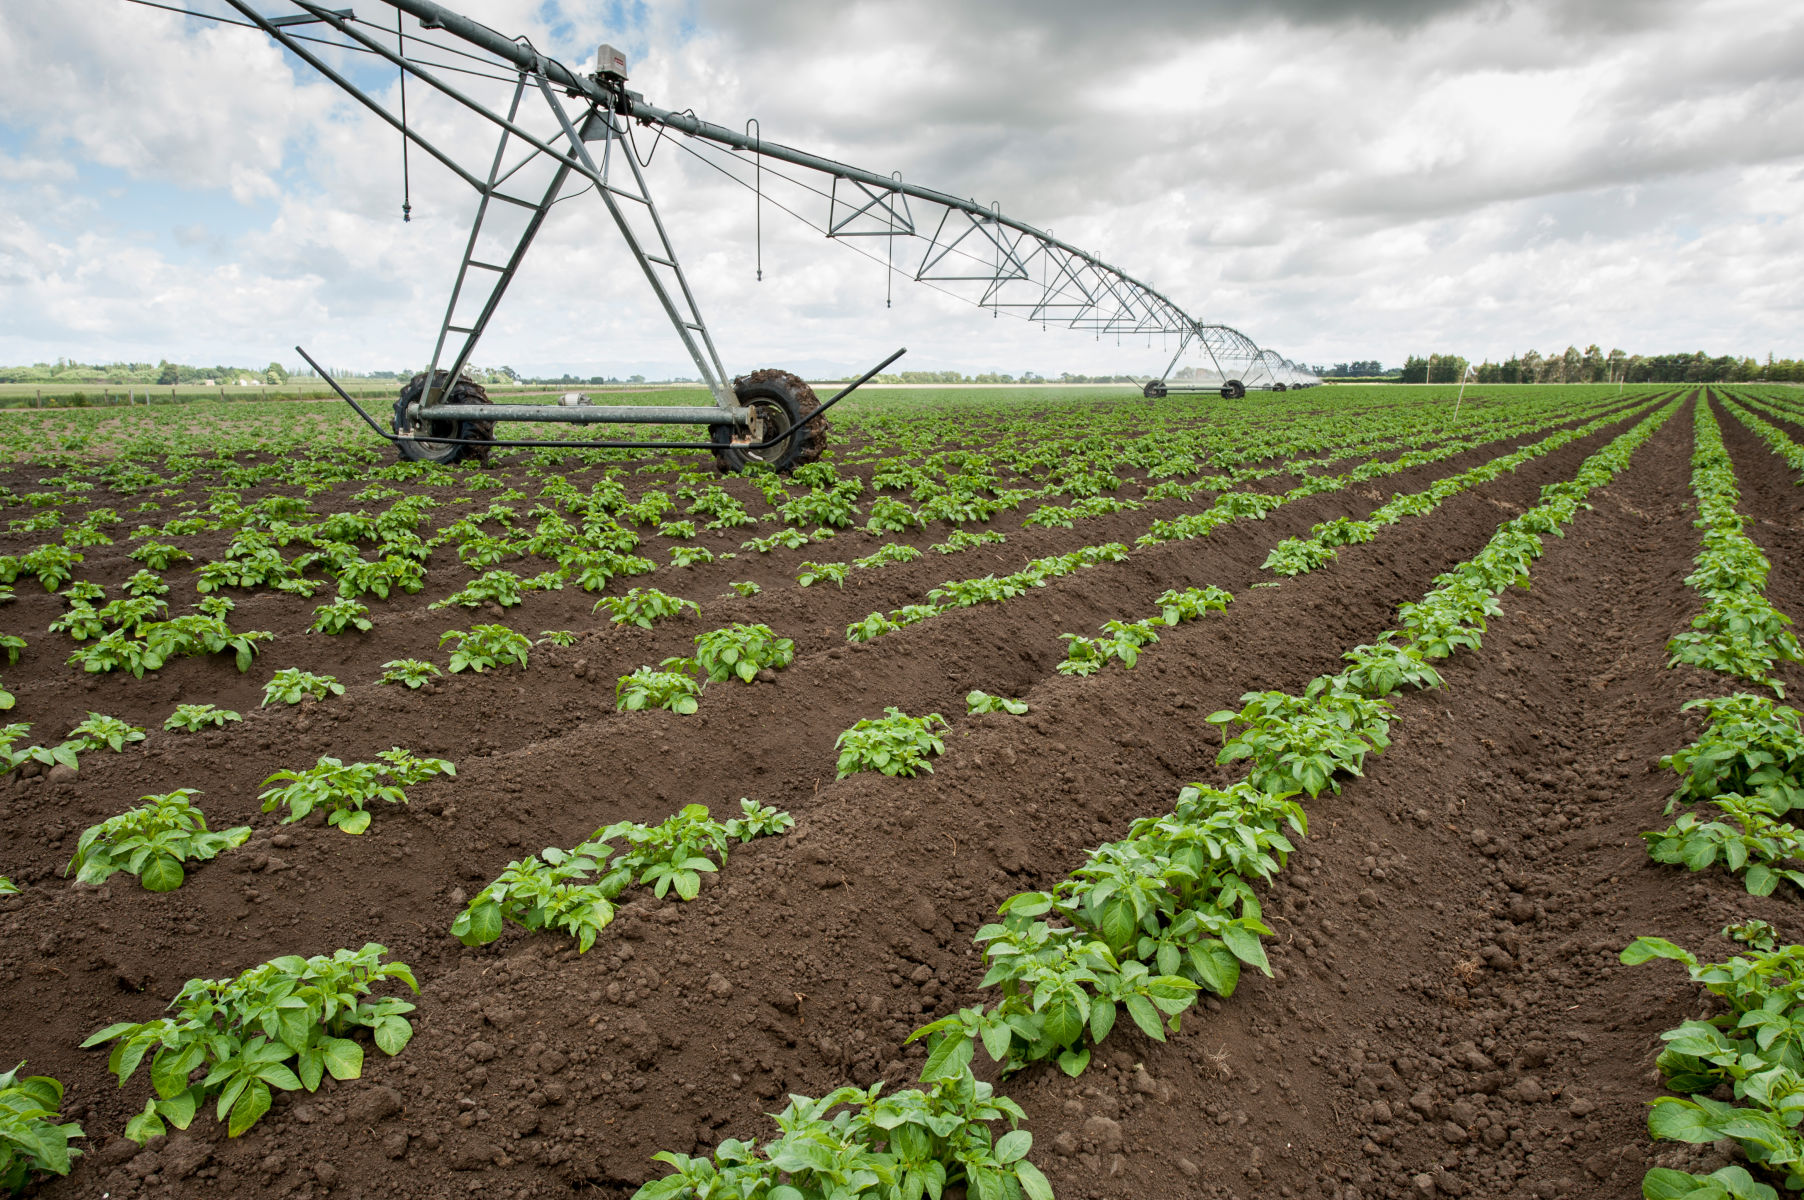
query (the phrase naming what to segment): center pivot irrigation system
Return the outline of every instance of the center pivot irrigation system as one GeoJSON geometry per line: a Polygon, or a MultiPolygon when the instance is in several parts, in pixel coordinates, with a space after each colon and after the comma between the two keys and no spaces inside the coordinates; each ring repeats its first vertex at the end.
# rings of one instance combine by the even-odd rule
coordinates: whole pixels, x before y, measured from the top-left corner
{"type": "Polygon", "coordinates": [[[657,128],[651,154],[663,137],[755,192],[760,233],[764,205],[780,207],[835,239],[884,239],[885,267],[994,311],[1102,335],[1143,336],[1178,343],[1164,373],[1143,385],[1146,397],[1206,389],[1234,399],[1253,389],[1283,390],[1320,383],[1314,375],[1228,326],[1197,321],[1162,293],[1090,253],[988,206],[764,140],[754,120],[741,132],[654,106],[627,88],[626,57],[610,46],[600,46],[595,72],[581,74],[540,53],[525,38],[510,38],[429,0],[367,0],[396,10],[393,28],[358,19],[351,9],[293,0],[286,15],[264,14],[243,0],[224,2],[397,130],[407,146],[418,147],[478,193],[475,215],[428,368],[403,387],[386,432],[303,349],[302,355],[375,430],[410,460],[444,462],[486,457],[492,446],[582,446],[709,450],[724,471],[764,462],[782,471],[820,457],[826,439],[825,411],[902,355],[897,352],[823,404],[797,375],[772,368],[729,377],[647,184],[634,128],[657,128]],[[473,352],[554,204],[592,189],[605,207],[713,397],[713,406],[491,405],[482,387],[464,374],[473,352]],[[709,427],[707,442],[496,440],[496,421],[699,425],[709,427]],[[466,116],[491,125],[495,148],[478,156],[426,135],[406,111],[409,80],[449,100],[466,116]],[[339,69],[346,50],[385,60],[400,72],[394,110],[339,69]],[[819,224],[769,194],[777,184],[826,200],[825,222],[819,224]],[[485,103],[470,94],[468,76],[502,84],[499,103],[485,103]],[[1200,350],[1208,366],[1167,379],[1185,352],[1200,350]],[[913,266],[897,258],[897,239],[913,266]]]}

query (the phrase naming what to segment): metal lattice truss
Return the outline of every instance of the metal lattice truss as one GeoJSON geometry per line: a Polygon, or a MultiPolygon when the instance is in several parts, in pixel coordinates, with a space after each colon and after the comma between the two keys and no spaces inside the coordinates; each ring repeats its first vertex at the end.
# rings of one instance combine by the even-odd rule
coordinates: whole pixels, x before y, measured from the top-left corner
{"type": "MultiPolygon", "coordinates": [[[[1179,343],[1166,374],[1187,351],[1200,351],[1220,380],[1242,380],[1248,388],[1315,383],[1314,377],[1231,327],[1197,321],[1165,294],[1096,256],[988,206],[841,163],[646,103],[617,73],[583,74],[429,0],[379,0],[417,19],[421,32],[403,38],[400,21],[389,32],[313,0],[286,0],[290,14],[263,15],[246,0],[223,1],[366,107],[477,192],[476,213],[428,370],[453,380],[465,366],[555,203],[595,190],[717,404],[716,423],[739,417],[726,371],[650,191],[632,140],[632,122],[683,136],[677,143],[763,196],[766,174],[797,184],[826,202],[823,223],[790,209],[832,239],[886,239],[883,258],[893,270],[1002,314],[1117,338],[1156,335],[1179,343]],[[399,110],[376,98],[334,65],[338,46],[385,61],[417,88],[422,85],[493,128],[493,150],[476,159],[468,147],[429,138],[399,110]],[[455,73],[501,82],[484,93],[512,94],[504,103],[477,98],[455,73]],[[335,37],[297,33],[300,25],[321,25],[335,37]],[[456,39],[455,43],[432,40],[438,30],[456,39]]],[[[660,419],[642,408],[640,420],[660,419]]]]}

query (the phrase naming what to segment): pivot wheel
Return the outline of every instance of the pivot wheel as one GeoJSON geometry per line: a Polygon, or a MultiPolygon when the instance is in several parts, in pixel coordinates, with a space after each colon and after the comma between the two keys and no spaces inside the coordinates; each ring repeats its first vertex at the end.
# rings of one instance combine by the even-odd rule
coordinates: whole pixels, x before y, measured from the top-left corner
{"type": "Polygon", "coordinates": [[[1287,384],[1280,382],[1273,385],[1273,390],[1276,392],[1284,392],[1288,390],[1287,384]]]}
{"type": "Polygon", "coordinates": [[[764,369],[734,379],[735,394],[741,404],[752,411],[748,428],[741,429],[726,424],[711,427],[717,466],[722,473],[738,472],[759,463],[783,473],[818,459],[824,450],[828,423],[818,412],[821,404],[811,387],[797,375],[777,369],[764,369]]]}
{"type": "Polygon", "coordinates": [[[1150,399],[1160,399],[1168,396],[1168,388],[1166,382],[1162,379],[1149,380],[1144,386],[1143,391],[1144,397],[1150,399]]]}
{"type": "Polygon", "coordinates": [[[1230,379],[1223,384],[1220,390],[1220,394],[1223,399],[1235,399],[1244,398],[1246,394],[1246,389],[1242,381],[1235,379],[1230,379]]]}
{"type": "MultiPolygon", "coordinates": [[[[414,376],[403,389],[395,405],[392,427],[396,433],[404,435],[397,445],[402,460],[450,464],[469,459],[487,463],[492,448],[485,444],[471,445],[434,439],[459,438],[486,442],[493,437],[493,421],[437,419],[415,419],[408,411],[424,394],[426,375],[421,373],[414,376]]],[[[484,387],[465,376],[459,378],[441,401],[452,404],[490,404],[484,387]]],[[[445,388],[446,372],[441,371],[436,374],[436,387],[445,388]]]]}

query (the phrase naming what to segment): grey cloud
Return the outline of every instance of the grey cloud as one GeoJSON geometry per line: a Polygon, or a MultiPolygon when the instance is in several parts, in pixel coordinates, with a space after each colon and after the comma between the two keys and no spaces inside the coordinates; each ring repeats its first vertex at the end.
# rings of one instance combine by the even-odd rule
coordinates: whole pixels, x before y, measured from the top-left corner
{"type": "MultiPolygon", "coordinates": [[[[451,0],[472,16],[579,62],[603,36],[635,47],[635,81],[653,100],[733,126],[755,114],[770,137],[983,200],[1105,254],[1209,318],[1228,321],[1297,358],[1397,357],[1433,343],[1480,353],[1598,338],[1640,350],[1713,338],[1712,347],[1786,350],[1804,294],[1803,19],[1789,2],[1417,3],[1241,2],[753,3],[719,0],[627,10],[601,0],[451,0]],[[621,11],[642,13],[641,25],[609,27],[621,11]]],[[[158,35],[94,93],[67,85],[104,47],[109,22],[77,5],[0,27],[0,103],[26,136],[144,176],[172,169],[206,187],[233,185],[222,164],[299,181],[272,225],[222,247],[220,272],[165,269],[123,229],[95,234],[0,189],[0,224],[41,253],[0,256],[36,297],[30,332],[62,352],[128,339],[302,337],[345,360],[392,366],[430,341],[471,206],[469,190],[415,157],[413,225],[398,223],[399,165],[392,135],[306,78],[270,70],[237,95],[255,36],[158,35]],[[138,137],[105,143],[98,135],[144,111],[138,137]]],[[[1144,370],[1146,352],[996,320],[900,279],[887,309],[882,268],[765,209],[765,283],[752,281],[751,198],[668,147],[649,173],[728,362],[861,363],[875,343],[915,345],[918,366],[1144,370]]],[[[676,359],[674,342],[599,208],[581,200],[558,208],[479,358],[518,364],[590,362],[597,371],[676,359]]],[[[464,128],[447,136],[474,147],[487,135],[464,128]]],[[[234,358],[224,343],[194,357],[234,358]]]]}

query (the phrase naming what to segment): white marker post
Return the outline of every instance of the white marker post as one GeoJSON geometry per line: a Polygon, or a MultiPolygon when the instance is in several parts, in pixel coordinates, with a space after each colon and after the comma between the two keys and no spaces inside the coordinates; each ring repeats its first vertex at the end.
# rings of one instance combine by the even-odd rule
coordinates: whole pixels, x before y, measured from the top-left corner
{"type": "Polygon", "coordinates": [[[1475,374],[1475,368],[1468,362],[1461,376],[1460,389],[1456,401],[1456,406],[1453,418],[1457,422],[1458,411],[1463,400],[1463,392],[1468,378],[1475,374]]]}

